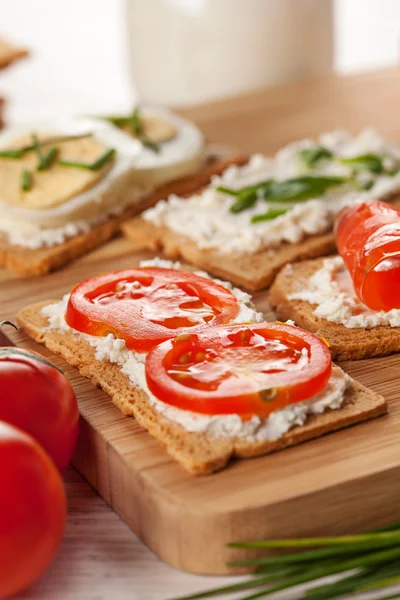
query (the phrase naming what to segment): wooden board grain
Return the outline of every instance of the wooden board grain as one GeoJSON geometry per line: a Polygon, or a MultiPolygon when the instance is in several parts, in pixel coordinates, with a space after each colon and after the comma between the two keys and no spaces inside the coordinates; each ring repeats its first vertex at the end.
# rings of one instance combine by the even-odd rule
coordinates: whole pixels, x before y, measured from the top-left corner
{"type": "MultiPolygon", "coordinates": [[[[82,430],[74,463],[88,480],[153,551],[170,564],[193,572],[220,573],[227,571],[226,561],[237,556],[236,552],[225,548],[225,543],[232,540],[287,535],[331,534],[362,530],[400,517],[398,498],[400,467],[400,443],[397,438],[400,422],[400,360],[398,356],[344,364],[344,368],[362,383],[383,394],[390,403],[389,415],[270,456],[235,463],[223,472],[204,478],[195,478],[185,473],[133,419],[123,417],[102,391],[95,388],[59,359],[55,359],[66,371],[77,392],[82,418],[82,430]]],[[[372,123],[392,137],[400,137],[400,119],[396,121],[396,107],[400,92],[400,73],[395,69],[382,73],[342,79],[326,78],[313,85],[302,83],[191,111],[193,116],[212,139],[241,144],[244,149],[272,151],[291,139],[338,126],[348,127],[353,130],[372,123]]],[[[135,265],[145,253],[132,255],[128,240],[118,239],[58,273],[42,279],[18,280],[0,272],[0,319],[13,317],[19,308],[38,300],[60,296],[79,280],[92,274],[135,265]]],[[[51,354],[19,333],[10,330],[6,333],[18,344],[51,354]]],[[[265,293],[258,293],[256,303],[267,317],[271,316],[265,293]]]]}

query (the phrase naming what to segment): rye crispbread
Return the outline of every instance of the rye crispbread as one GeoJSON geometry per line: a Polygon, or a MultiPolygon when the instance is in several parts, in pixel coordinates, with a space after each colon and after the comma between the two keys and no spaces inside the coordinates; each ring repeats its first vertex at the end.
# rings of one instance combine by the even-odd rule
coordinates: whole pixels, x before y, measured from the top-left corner
{"type": "Polygon", "coordinates": [[[305,301],[287,298],[293,293],[302,289],[311,276],[322,267],[324,259],[320,258],[296,263],[281,271],[276,278],[269,292],[269,299],[279,319],[285,321],[289,319],[295,321],[296,325],[313,332],[322,337],[329,343],[332,357],[338,360],[354,360],[387,355],[400,350],[400,327],[380,326],[371,329],[355,328],[348,328],[340,323],[335,323],[319,317],[313,313],[316,306],[305,301]]]}
{"type": "Polygon", "coordinates": [[[332,233],[309,237],[297,244],[283,244],[277,248],[262,251],[254,254],[232,255],[221,254],[215,250],[201,249],[189,238],[178,234],[164,227],[159,227],[139,217],[124,222],[122,228],[123,232],[132,240],[134,249],[139,250],[146,249],[154,251],[162,251],[168,258],[175,259],[181,258],[188,262],[209,272],[213,275],[226,279],[239,286],[251,291],[260,290],[270,286],[279,270],[288,262],[330,254],[335,250],[335,244],[334,237],[332,233]]]}
{"type": "MultiPolygon", "coordinates": [[[[177,259],[181,258],[219,277],[225,278],[233,283],[250,291],[256,291],[270,287],[282,267],[288,263],[330,255],[337,250],[333,232],[309,236],[298,243],[283,243],[277,247],[250,254],[224,254],[212,249],[200,249],[191,238],[181,235],[163,226],[157,226],[150,222],[144,220],[140,215],[125,222],[122,227],[124,234],[132,241],[134,250],[143,250],[162,251],[168,258],[177,259]]],[[[383,199],[390,202],[396,206],[400,207],[400,194],[396,192],[387,194],[383,199]]]]}
{"type": "MultiPolygon", "coordinates": [[[[31,249],[9,243],[5,238],[0,236],[0,265],[22,277],[37,276],[43,275],[60,268],[77,258],[82,256],[106,242],[116,235],[120,230],[121,225],[125,220],[130,219],[144,210],[151,207],[161,199],[172,193],[183,195],[191,194],[208,183],[212,175],[219,174],[231,164],[241,164],[245,160],[236,149],[230,149],[226,155],[210,157],[202,169],[195,174],[169,182],[160,186],[150,194],[136,202],[117,217],[110,217],[102,223],[94,226],[87,232],[73,237],[60,244],[46,248],[31,249]]],[[[137,197],[138,191],[132,192],[137,197]]]]}
{"type": "Polygon", "coordinates": [[[86,342],[70,332],[45,331],[48,321],[40,310],[53,301],[47,301],[30,306],[20,311],[17,316],[18,325],[36,341],[44,344],[54,353],[60,355],[69,363],[78,368],[82,376],[88,377],[94,383],[110,395],[113,402],[124,414],[134,416],[138,422],[142,426],[165,447],[166,451],[184,468],[192,474],[209,474],[222,468],[233,458],[245,458],[259,456],[321,436],[325,434],[386,413],[388,407],[383,397],[352,380],[345,397],[345,402],[341,408],[309,417],[305,425],[295,427],[276,441],[254,441],[236,438],[212,437],[202,433],[187,432],[182,426],[165,419],[155,409],[142,389],[133,385],[127,376],[123,374],[119,366],[106,361],[95,360],[95,350],[86,342]]]}

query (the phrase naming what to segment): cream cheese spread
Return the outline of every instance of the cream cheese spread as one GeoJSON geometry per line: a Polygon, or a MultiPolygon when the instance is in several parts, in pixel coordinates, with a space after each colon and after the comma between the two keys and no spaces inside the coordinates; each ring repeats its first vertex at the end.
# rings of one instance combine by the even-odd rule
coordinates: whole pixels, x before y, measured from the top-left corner
{"type": "MultiPolygon", "coordinates": [[[[347,158],[369,153],[378,153],[385,157],[385,166],[390,169],[400,161],[400,147],[389,143],[371,128],[354,137],[343,131],[322,134],[317,143],[307,138],[284,147],[273,159],[258,154],[253,156],[245,166],[229,166],[222,175],[214,177],[210,186],[200,193],[188,199],[183,199],[172,195],[144,213],[142,217],[158,226],[163,226],[195,241],[198,247],[204,249],[215,249],[224,254],[252,253],[276,246],[283,242],[298,243],[307,236],[323,233],[331,229],[335,215],[345,205],[360,201],[383,198],[400,190],[400,173],[394,176],[375,175],[372,189],[360,191],[347,184],[333,188],[323,195],[307,201],[298,203],[284,214],[272,220],[251,223],[251,218],[264,213],[273,206],[260,197],[251,208],[235,214],[229,212],[233,202],[232,196],[216,191],[218,185],[237,189],[273,178],[279,181],[299,175],[299,152],[303,149],[322,145],[339,157],[347,158]]],[[[350,168],[336,161],[321,161],[311,173],[320,175],[349,176],[350,168]]]]}
{"type": "Polygon", "coordinates": [[[287,296],[289,300],[295,299],[305,301],[316,306],[313,312],[317,317],[326,319],[331,322],[339,323],[348,328],[358,328],[371,329],[378,326],[400,327],[400,309],[393,309],[389,311],[373,311],[364,306],[354,294],[350,294],[347,290],[352,289],[350,277],[340,256],[324,259],[323,266],[314,273],[306,283],[298,281],[296,285],[300,288],[287,296]],[[337,276],[338,272],[342,278],[348,279],[346,286],[340,285],[337,276]]]}
{"type": "MultiPolygon", "coordinates": [[[[309,415],[320,414],[329,409],[338,409],[343,403],[346,389],[351,379],[337,366],[333,367],[332,374],[327,386],[321,393],[306,401],[294,404],[271,414],[267,419],[256,416],[244,421],[239,415],[205,415],[177,408],[159,400],[151,393],[147,386],[144,363],[146,355],[137,353],[126,348],[125,341],[110,334],[105,337],[95,337],[75,331],[66,324],[64,317],[68,300],[68,294],[60,302],[44,307],[41,312],[49,321],[48,330],[67,331],[88,342],[96,351],[96,359],[100,361],[106,360],[120,366],[122,373],[129,378],[133,385],[138,386],[147,394],[150,403],[163,418],[178,424],[188,431],[206,434],[215,437],[240,438],[259,442],[278,439],[293,427],[303,425],[309,415]]],[[[142,262],[141,266],[150,265],[163,266],[169,268],[179,268],[180,264],[157,260],[142,262]]],[[[223,282],[237,296],[240,303],[246,303],[248,295],[223,282]]],[[[254,313],[254,320],[259,320],[258,313],[254,313]]],[[[246,322],[249,315],[247,309],[245,313],[246,322]]]]}

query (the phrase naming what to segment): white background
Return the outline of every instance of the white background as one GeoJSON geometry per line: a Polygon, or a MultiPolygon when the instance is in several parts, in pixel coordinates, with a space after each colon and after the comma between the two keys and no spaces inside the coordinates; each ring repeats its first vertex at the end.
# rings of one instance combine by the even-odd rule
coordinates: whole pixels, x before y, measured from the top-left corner
{"type": "MultiPolygon", "coordinates": [[[[126,49],[125,0],[0,0],[0,32],[32,49],[32,58],[0,73],[0,95],[7,95],[11,100],[8,115],[12,121],[51,117],[61,113],[96,113],[130,109],[134,98],[134,92],[129,72],[126,49]]],[[[336,36],[335,69],[341,72],[352,72],[397,63],[400,52],[400,0],[336,0],[335,13],[336,36]]]]}

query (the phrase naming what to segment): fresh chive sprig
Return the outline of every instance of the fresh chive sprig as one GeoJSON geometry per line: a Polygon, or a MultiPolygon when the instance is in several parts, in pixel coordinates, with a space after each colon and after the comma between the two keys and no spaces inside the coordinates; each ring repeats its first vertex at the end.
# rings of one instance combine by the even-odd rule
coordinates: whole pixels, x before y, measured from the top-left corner
{"type": "MultiPolygon", "coordinates": [[[[230,547],[248,549],[285,549],[289,551],[297,550],[299,552],[275,556],[259,557],[235,561],[231,565],[250,566],[254,568],[254,576],[239,583],[172,599],[176,600],[194,600],[202,598],[221,597],[227,594],[245,592],[236,600],[253,600],[266,597],[277,592],[293,588],[301,584],[313,584],[312,588],[306,589],[301,597],[307,600],[328,600],[361,592],[384,590],[400,582],[399,568],[400,556],[400,522],[395,522],[365,534],[350,536],[252,541],[230,543],[230,547]],[[330,581],[325,578],[337,575],[336,581],[330,581]]],[[[394,600],[400,597],[400,591],[380,595],[379,600],[394,600]]]]}
{"type": "Polygon", "coordinates": [[[97,171],[109,161],[115,155],[116,151],[114,148],[108,150],[102,155],[97,159],[91,163],[88,163],[76,161],[61,160],[57,163],[61,166],[88,170],[93,171],[97,171]]]}
{"type": "Polygon", "coordinates": [[[24,169],[21,174],[21,187],[22,191],[28,191],[31,189],[32,183],[32,176],[29,170],[24,169]]]}

